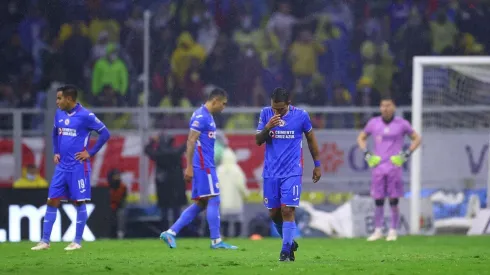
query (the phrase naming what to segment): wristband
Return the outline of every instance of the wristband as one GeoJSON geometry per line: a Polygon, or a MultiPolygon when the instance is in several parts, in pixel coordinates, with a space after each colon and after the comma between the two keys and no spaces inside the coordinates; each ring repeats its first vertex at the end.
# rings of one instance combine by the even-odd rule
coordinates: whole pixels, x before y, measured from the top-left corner
{"type": "Polygon", "coordinates": [[[412,152],[408,149],[407,150],[403,152],[403,154],[406,158],[410,157],[410,156],[412,152]]]}
{"type": "Polygon", "coordinates": [[[321,164],[319,160],[314,160],[314,166],[316,167],[320,167],[321,164]]]}

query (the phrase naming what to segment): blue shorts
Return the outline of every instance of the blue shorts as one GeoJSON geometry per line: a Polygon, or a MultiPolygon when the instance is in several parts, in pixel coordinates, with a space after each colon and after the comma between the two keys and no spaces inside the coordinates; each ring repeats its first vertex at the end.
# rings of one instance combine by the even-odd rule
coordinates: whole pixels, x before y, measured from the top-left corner
{"type": "Polygon", "coordinates": [[[56,168],[49,187],[48,199],[56,199],[76,201],[87,201],[91,200],[90,172],[86,172],[84,168],[76,169],[72,171],[63,171],[56,168]]]}
{"type": "Polygon", "coordinates": [[[201,198],[214,196],[219,195],[219,183],[215,168],[193,168],[194,172],[194,176],[192,182],[192,199],[197,200],[201,198]]]}
{"type": "Polygon", "coordinates": [[[279,208],[283,205],[293,207],[298,207],[300,199],[302,188],[302,176],[292,176],[287,178],[264,178],[263,190],[264,200],[264,204],[267,208],[271,209],[275,208],[279,208]]]}

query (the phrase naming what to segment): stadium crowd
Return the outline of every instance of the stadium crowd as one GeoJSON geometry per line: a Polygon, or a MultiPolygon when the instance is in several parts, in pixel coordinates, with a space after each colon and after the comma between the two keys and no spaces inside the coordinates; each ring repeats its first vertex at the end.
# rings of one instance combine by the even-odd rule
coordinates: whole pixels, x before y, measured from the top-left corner
{"type": "MultiPolygon", "coordinates": [[[[375,106],[380,96],[391,95],[401,105],[409,104],[412,78],[412,57],[418,55],[485,55],[490,46],[489,32],[490,0],[307,0],[102,0],[5,0],[0,2],[0,108],[43,108],[46,104],[46,92],[64,83],[74,83],[84,90],[82,102],[89,107],[140,106],[142,90],[144,22],[143,11],[149,8],[152,12],[150,28],[151,46],[150,105],[165,107],[187,107],[199,105],[211,87],[222,87],[230,93],[230,106],[262,106],[268,104],[268,95],[277,85],[293,90],[294,104],[314,106],[375,106]]],[[[337,115],[316,115],[312,117],[315,127],[359,127],[359,120],[354,116],[341,114],[337,115]]],[[[229,129],[255,128],[255,120],[245,115],[233,115],[222,122],[222,127],[229,129]]],[[[111,129],[126,128],[131,122],[130,115],[118,114],[111,118],[101,116],[111,129]]],[[[186,127],[187,117],[173,115],[171,119],[157,120],[155,127],[175,128],[186,127]]],[[[33,119],[24,119],[24,129],[32,129],[41,125],[33,119]]],[[[12,128],[11,119],[5,116],[0,121],[0,129],[12,128]]]]}

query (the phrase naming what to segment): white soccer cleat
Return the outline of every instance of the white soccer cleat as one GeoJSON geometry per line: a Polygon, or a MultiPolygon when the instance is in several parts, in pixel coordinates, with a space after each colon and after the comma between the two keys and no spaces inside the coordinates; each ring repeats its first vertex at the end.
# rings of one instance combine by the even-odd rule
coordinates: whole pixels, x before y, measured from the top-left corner
{"type": "Polygon", "coordinates": [[[375,241],[383,238],[383,234],[381,229],[380,228],[376,228],[374,232],[371,236],[368,237],[367,241],[375,241]]]}
{"type": "Polygon", "coordinates": [[[79,244],[73,242],[71,243],[66,247],[63,249],[66,251],[70,251],[80,249],[83,247],[79,244]]]}
{"type": "Polygon", "coordinates": [[[34,251],[42,250],[46,250],[50,248],[50,245],[48,243],[42,242],[40,242],[35,246],[30,249],[34,251]]]}
{"type": "Polygon", "coordinates": [[[386,241],[396,241],[397,239],[397,231],[394,229],[390,229],[386,239],[386,241]]]}

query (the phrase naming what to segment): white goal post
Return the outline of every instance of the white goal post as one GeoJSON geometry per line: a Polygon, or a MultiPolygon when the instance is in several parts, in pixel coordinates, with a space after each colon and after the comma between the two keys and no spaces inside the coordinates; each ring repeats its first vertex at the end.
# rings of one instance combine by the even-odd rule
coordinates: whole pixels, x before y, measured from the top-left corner
{"type": "MultiPolygon", "coordinates": [[[[452,113],[453,121],[458,120],[452,125],[439,127],[438,125],[432,128],[433,133],[453,127],[458,130],[466,128],[477,129],[487,131],[488,126],[477,120],[483,120],[479,114],[484,113],[490,113],[490,104],[486,101],[487,95],[490,99],[490,57],[472,56],[437,57],[426,57],[418,56],[413,58],[412,95],[412,126],[422,137],[422,144],[424,143],[424,129],[427,124],[423,116],[431,117],[436,120],[440,119],[436,123],[444,123],[449,120],[441,113],[452,113]],[[429,91],[424,95],[424,81],[432,76],[424,76],[424,68],[431,68],[445,72],[446,74],[434,76],[433,79],[440,80],[452,83],[452,91],[445,91],[448,85],[441,85],[437,92],[430,94],[427,100],[429,91]],[[486,100],[478,100],[476,93],[486,100]],[[471,126],[464,124],[471,119],[471,126]],[[458,114],[466,114],[466,120],[458,114]],[[444,98],[447,92],[449,98],[444,98]],[[457,75],[453,80],[452,75],[457,75]],[[488,89],[484,88],[488,85],[488,89]],[[470,95],[466,95],[467,91],[470,95]]],[[[410,209],[410,234],[420,234],[421,203],[422,177],[423,173],[422,168],[422,146],[411,156],[410,183],[411,198],[410,209]]],[[[490,198],[490,154],[490,148],[487,152],[488,163],[486,177],[487,197],[487,209],[490,198]]],[[[457,166],[451,169],[459,169],[457,166]]],[[[488,139],[484,140],[488,144],[488,139]]]]}

